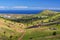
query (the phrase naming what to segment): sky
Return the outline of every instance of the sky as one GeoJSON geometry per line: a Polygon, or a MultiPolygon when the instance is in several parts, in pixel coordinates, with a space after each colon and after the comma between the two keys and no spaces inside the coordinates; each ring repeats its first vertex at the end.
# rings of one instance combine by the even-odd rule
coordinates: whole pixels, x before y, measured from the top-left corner
{"type": "Polygon", "coordinates": [[[60,10],[60,0],[0,0],[0,10],[34,10],[47,9],[55,9],[60,10]]]}

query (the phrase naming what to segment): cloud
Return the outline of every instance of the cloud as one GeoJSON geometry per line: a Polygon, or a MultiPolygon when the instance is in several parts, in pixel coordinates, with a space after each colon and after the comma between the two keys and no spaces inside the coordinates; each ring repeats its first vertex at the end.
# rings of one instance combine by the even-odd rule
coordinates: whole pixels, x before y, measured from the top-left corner
{"type": "Polygon", "coordinates": [[[60,10],[60,8],[48,7],[30,7],[30,9],[37,10],[43,10],[47,9],[54,10],[60,10]]]}
{"type": "Polygon", "coordinates": [[[27,10],[25,9],[30,10],[40,10],[44,9],[42,10],[47,9],[56,10],[60,10],[60,8],[53,8],[49,7],[51,8],[47,7],[46,8],[44,7],[35,7],[23,6],[0,6],[0,10],[25,10],[23,9],[27,10]]]}
{"type": "Polygon", "coordinates": [[[13,6],[12,8],[18,9],[27,8],[29,7],[27,6],[13,6]]]}
{"type": "Polygon", "coordinates": [[[0,10],[10,10],[21,9],[25,9],[29,7],[27,6],[0,6],[0,10]]]}
{"type": "Polygon", "coordinates": [[[5,9],[7,7],[3,6],[0,6],[0,9],[5,9]]]}

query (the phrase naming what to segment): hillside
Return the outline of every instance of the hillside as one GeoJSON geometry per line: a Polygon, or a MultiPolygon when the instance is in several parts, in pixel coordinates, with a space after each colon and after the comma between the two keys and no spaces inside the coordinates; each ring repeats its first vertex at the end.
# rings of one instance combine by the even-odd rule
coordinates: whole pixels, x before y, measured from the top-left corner
{"type": "Polygon", "coordinates": [[[49,10],[45,10],[41,12],[42,13],[27,15],[29,14],[24,15],[20,14],[0,14],[0,40],[59,40],[60,36],[60,12],[56,12],[49,10]],[[55,31],[55,35],[53,34],[55,31]]]}

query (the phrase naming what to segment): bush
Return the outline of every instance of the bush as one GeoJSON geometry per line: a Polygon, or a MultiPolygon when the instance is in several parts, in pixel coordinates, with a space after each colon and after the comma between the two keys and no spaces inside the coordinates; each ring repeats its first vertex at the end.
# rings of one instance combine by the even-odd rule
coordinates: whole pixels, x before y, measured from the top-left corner
{"type": "Polygon", "coordinates": [[[56,35],[56,32],[53,32],[53,35],[56,35]]]}

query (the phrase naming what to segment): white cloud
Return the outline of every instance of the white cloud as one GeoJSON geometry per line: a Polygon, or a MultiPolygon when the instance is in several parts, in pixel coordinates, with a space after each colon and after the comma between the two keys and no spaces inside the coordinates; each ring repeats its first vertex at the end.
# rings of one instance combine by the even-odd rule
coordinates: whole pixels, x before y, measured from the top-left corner
{"type": "Polygon", "coordinates": [[[0,9],[5,9],[7,7],[3,6],[0,6],[0,9]]]}
{"type": "Polygon", "coordinates": [[[39,10],[44,9],[42,10],[47,9],[56,10],[60,10],[60,8],[50,8],[52,7],[48,8],[47,6],[47,8],[43,7],[35,7],[23,6],[0,6],[0,10],[21,10],[25,9],[30,10],[39,10]]]}
{"type": "Polygon", "coordinates": [[[27,6],[0,6],[0,10],[10,10],[21,9],[25,9],[29,7],[27,6]]]}
{"type": "Polygon", "coordinates": [[[39,10],[44,9],[42,10],[47,9],[56,10],[60,10],[60,8],[55,8],[49,7],[51,8],[47,7],[46,8],[44,7],[30,7],[30,9],[37,10],[39,10]]]}
{"type": "Polygon", "coordinates": [[[0,10],[5,10],[10,8],[7,6],[0,6],[0,10]]]}
{"type": "Polygon", "coordinates": [[[19,9],[24,8],[28,8],[28,6],[14,6],[11,8],[19,9]]]}

